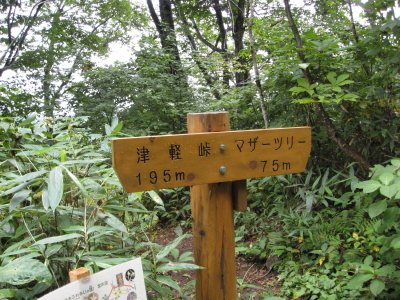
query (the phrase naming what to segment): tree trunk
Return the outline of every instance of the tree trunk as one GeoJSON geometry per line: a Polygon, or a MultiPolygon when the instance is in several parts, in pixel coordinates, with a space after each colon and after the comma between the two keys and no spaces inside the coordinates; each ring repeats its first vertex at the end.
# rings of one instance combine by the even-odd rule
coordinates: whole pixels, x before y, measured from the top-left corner
{"type": "Polygon", "coordinates": [[[246,59],[240,55],[240,51],[244,49],[243,39],[246,27],[245,26],[245,18],[246,20],[245,12],[245,8],[246,0],[238,0],[237,5],[236,3],[232,5],[233,1],[228,1],[229,4],[230,2],[233,21],[233,36],[235,48],[235,57],[237,57],[240,64],[240,71],[235,72],[235,76],[236,86],[240,86],[245,85],[249,79],[249,72],[246,66],[246,59]]]}
{"type": "Polygon", "coordinates": [[[248,24],[249,38],[251,46],[252,57],[253,61],[253,67],[255,75],[255,80],[260,100],[260,103],[262,111],[263,121],[264,119],[265,128],[268,128],[269,126],[268,114],[266,109],[264,95],[261,84],[260,80],[259,71],[256,54],[257,54],[255,48],[253,34],[252,30],[254,15],[254,0],[250,0],[250,16],[248,24]]]}
{"type": "Polygon", "coordinates": [[[161,21],[158,17],[153,5],[152,0],[147,0],[147,4],[149,9],[150,14],[159,34],[160,39],[162,48],[171,56],[171,62],[170,64],[171,74],[176,75],[182,76],[184,77],[181,60],[178,47],[175,33],[175,29],[172,10],[171,1],[169,0],[159,0],[160,15],[161,21]]]}
{"type": "Polygon", "coordinates": [[[175,4],[178,9],[178,14],[179,18],[183,25],[182,26],[184,32],[186,36],[189,41],[191,48],[191,54],[195,62],[202,74],[213,95],[217,100],[221,100],[221,96],[217,89],[213,87],[215,81],[213,77],[209,73],[206,67],[205,67],[199,54],[199,51],[194,38],[190,31],[188,22],[186,17],[180,8],[180,0],[175,0],[175,4]]]}
{"type": "Polygon", "coordinates": [[[221,44],[221,52],[224,58],[223,75],[222,74],[224,86],[225,88],[229,88],[230,75],[229,72],[228,68],[229,60],[229,56],[227,52],[227,33],[225,27],[223,16],[220,3],[219,0],[213,0],[214,4],[213,7],[215,11],[216,17],[219,33],[221,44]]]}

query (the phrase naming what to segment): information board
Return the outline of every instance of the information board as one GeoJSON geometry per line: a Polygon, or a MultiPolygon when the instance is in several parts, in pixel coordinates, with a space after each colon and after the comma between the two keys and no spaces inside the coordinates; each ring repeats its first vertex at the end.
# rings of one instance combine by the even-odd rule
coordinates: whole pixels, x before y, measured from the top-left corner
{"type": "Polygon", "coordinates": [[[311,149],[311,127],[294,127],[286,128],[200,133],[139,137],[116,139],[112,140],[112,148],[113,166],[122,185],[127,192],[133,192],[192,185],[240,180],[244,179],[303,172],[306,166],[311,149]]]}
{"type": "Polygon", "coordinates": [[[39,300],[115,300],[119,299],[134,300],[147,300],[142,266],[140,257],[138,258],[115,266],[78,280],[60,288],[38,299],[39,300]]]}

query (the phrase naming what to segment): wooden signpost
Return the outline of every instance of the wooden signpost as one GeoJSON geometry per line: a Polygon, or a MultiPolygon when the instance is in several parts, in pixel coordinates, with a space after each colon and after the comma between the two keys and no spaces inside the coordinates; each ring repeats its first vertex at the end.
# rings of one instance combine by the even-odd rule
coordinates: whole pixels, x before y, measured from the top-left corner
{"type": "Polygon", "coordinates": [[[305,169],[311,149],[311,127],[305,127],[236,131],[230,131],[229,113],[225,112],[188,114],[188,134],[140,137],[115,139],[112,142],[113,166],[122,185],[127,192],[143,191],[182,186],[191,186],[191,203],[192,207],[194,252],[195,263],[206,269],[196,270],[196,300],[231,300],[236,298],[235,246],[234,241],[233,210],[247,210],[246,189],[245,179],[301,172],[305,169]]]}

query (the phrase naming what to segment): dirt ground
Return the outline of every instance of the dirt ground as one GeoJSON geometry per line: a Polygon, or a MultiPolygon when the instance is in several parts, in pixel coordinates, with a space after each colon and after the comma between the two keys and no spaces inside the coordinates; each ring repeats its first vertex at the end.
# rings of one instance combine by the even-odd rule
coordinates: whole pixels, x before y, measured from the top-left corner
{"type": "MultiPolygon", "coordinates": [[[[275,272],[268,272],[266,265],[247,261],[244,257],[236,255],[236,273],[238,279],[244,279],[242,286],[238,288],[237,293],[241,296],[240,299],[260,299],[254,296],[263,292],[263,291],[267,292],[270,296],[276,296],[279,292],[279,285],[275,272]],[[259,289],[252,287],[244,287],[250,284],[264,289],[259,289]],[[255,298],[248,296],[244,298],[242,297],[244,294],[251,295],[255,298]]],[[[158,228],[155,237],[155,242],[164,246],[179,236],[174,231],[173,227],[166,228],[158,228]]],[[[195,279],[195,271],[186,271],[174,272],[169,272],[168,276],[173,277],[180,287],[185,287],[191,280],[195,279]]],[[[180,254],[187,252],[193,252],[193,242],[192,238],[186,238],[179,244],[177,248],[180,254]]],[[[184,233],[191,234],[191,229],[184,229],[184,233]]],[[[193,289],[193,295],[194,293],[194,287],[193,289]]]]}

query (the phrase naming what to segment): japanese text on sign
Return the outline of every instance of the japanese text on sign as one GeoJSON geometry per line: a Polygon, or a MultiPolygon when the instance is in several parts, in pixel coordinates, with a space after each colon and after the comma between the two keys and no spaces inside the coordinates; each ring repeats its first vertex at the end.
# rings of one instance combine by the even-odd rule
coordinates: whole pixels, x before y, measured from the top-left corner
{"type": "Polygon", "coordinates": [[[125,190],[129,192],[149,190],[180,186],[229,181],[300,172],[304,171],[311,148],[311,129],[307,127],[288,128],[202,133],[128,138],[116,139],[112,141],[113,153],[113,165],[125,190]]]}

